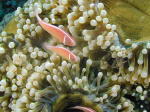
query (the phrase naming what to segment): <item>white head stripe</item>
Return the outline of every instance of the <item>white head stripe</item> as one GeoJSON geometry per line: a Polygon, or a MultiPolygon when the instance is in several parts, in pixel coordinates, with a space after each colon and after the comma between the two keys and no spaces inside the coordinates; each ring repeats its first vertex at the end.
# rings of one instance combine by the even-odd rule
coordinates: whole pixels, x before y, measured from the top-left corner
{"type": "Polygon", "coordinates": [[[69,55],[69,61],[71,58],[69,53],[69,55]]]}

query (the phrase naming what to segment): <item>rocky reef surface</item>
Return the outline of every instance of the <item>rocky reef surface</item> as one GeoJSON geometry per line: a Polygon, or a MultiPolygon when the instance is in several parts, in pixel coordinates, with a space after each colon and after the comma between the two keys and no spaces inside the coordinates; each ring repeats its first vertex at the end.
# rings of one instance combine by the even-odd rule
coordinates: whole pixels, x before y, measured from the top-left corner
{"type": "Polygon", "coordinates": [[[149,38],[150,20],[149,18],[150,12],[149,8],[150,2],[149,0],[73,0],[29,0],[24,4],[23,8],[19,7],[15,10],[15,15],[3,30],[0,36],[0,107],[0,111],[5,112],[76,112],[80,112],[80,110],[73,109],[74,106],[82,106],[87,107],[98,112],[150,112],[150,92],[149,88],[150,80],[150,66],[149,62],[150,54],[150,45],[149,38]],[[38,22],[35,13],[36,11],[44,22],[52,24],[68,33],[75,38],[76,46],[72,47],[67,46],[60,43],[51,35],[42,28],[38,22]],[[72,62],[67,60],[53,52],[43,49],[42,43],[47,42],[51,45],[60,46],[66,48],[75,54],[79,60],[78,62],[72,62]]]}

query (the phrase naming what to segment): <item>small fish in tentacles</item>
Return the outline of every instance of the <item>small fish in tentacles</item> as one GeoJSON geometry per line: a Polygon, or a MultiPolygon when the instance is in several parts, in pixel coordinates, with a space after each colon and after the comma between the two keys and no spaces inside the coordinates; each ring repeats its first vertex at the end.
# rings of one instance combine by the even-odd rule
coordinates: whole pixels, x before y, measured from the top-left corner
{"type": "Polygon", "coordinates": [[[96,111],[90,108],[81,106],[74,106],[76,107],[71,107],[71,109],[83,110],[81,111],[85,112],[96,112],[96,111]]]}
{"type": "Polygon", "coordinates": [[[52,50],[51,51],[56,53],[57,54],[61,56],[67,60],[74,62],[77,62],[78,60],[77,56],[73,53],[67,49],[62,47],[54,46],[49,45],[48,43],[44,43],[43,45],[43,49],[44,48],[48,50],[52,50]]]}
{"type": "Polygon", "coordinates": [[[76,43],[73,37],[63,30],[59,28],[58,27],[51,24],[49,24],[45,22],[41,19],[36,11],[35,10],[36,16],[36,17],[39,23],[43,29],[49,33],[58,40],[59,40],[59,42],[63,43],[65,45],[71,46],[75,46],[76,44],[76,43]]]}
{"type": "MultiPolygon", "coordinates": [[[[47,23],[42,20],[39,16],[37,12],[38,11],[35,11],[36,15],[36,17],[38,21],[42,28],[53,36],[58,40],[65,45],[71,46],[75,46],[76,44],[76,42],[73,37],[63,30],[53,25],[47,23]]],[[[59,55],[68,60],[73,62],[77,62],[78,61],[77,56],[67,49],[62,47],[54,46],[49,45],[48,43],[44,43],[43,45],[43,49],[44,48],[48,50],[52,50],[50,51],[54,52],[59,55]]]]}

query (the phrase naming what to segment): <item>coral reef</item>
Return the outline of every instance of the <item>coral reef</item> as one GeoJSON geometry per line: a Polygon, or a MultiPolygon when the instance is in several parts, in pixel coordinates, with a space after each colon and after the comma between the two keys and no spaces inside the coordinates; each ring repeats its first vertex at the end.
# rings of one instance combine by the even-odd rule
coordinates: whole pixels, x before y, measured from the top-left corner
{"type": "Polygon", "coordinates": [[[149,69],[149,54],[150,44],[148,40],[149,18],[149,0],[145,0],[143,7],[141,3],[143,0],[64,0],[29,0],[25,3],[23,8],[19,7],[15,12],[15,16],[3,30],[0,36],[0,107],[0,111],[5,112],[64,112],[75,111],[80,112],[80,110],[70,108],[74,106],[82,106],[90,108],[98,112],[149,112],[150,96],[149,86],[150,82],[149,69]],[[48,33],[42,29],[35,15],[35,11],[37,11],[41,19],[62,29],[75,38],[76,46],[72,47],[66,46],[60,43],[48,33]],[[75,62],[71,62],[54,53],[44,49],[42,45],[45,41],[51,45],[65,47],[79,57],[79,61],[75,62]]]}

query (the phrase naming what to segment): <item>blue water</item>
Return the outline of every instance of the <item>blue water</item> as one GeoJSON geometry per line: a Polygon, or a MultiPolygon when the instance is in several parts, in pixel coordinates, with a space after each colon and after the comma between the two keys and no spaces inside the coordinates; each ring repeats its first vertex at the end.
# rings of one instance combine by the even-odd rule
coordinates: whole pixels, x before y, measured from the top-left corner
{"type": "Polygon", "coordinates": [[[18,8],[16,7],[20,7],[18,6],[22,7],[23,5],[27,0],[0,0],[0,21],[2,21],[2,20],[5,15],[14,11],[18,8]]]}

